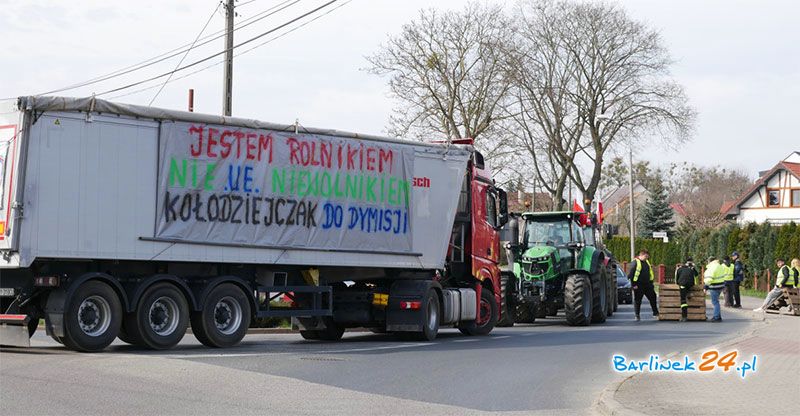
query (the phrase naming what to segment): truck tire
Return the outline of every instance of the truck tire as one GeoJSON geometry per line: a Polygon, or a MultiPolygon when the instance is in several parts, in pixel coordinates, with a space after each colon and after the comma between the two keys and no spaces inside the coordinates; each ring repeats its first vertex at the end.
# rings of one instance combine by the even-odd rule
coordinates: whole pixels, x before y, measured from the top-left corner
{"type": "Polygon", "coordinates": [[[122,319],[122,310],[121,303],[116,293],[108,284],[95,280],[90,280],[81,284],[76,290],[64,311],[64,325],[65,335],[61,339],[66,347],[76,351],[89,352],[99,351],[111,344],[118,334],[122,319]]]}
{"type": "Polygon", "coordinates": [[[250,323],[251,315],[250,304],[244,292],[234,284],[224,282],[212,290],[204,300],[201,311],[191,314],[191,327],[196,338],[203,344],[210,347],[219,348],[231,347],[239,343],[246,333],[250,323]]]}
{"type": "Polygon", "coordinates": [[[156,350],[162,350],[171,348],[178,344],[185,334],[189,319],[189,309],[188,304],[182,292],[172,284],[164,282],[154,284],[146,290],[140,299],[134,312],[126,315],[124,323],[125,332],[128,338],[145,347],[156,350]]]}
{"type": "Polygon", "coordinates": [[[300,334],[304,339],[309,340],[316,340],[320,339],[319,331],[315,330],[302,330],[301,329],[300,334]]]}
{"type": "Polygon", "coordinates": [[[142,346],[143,342],[139,339],[137,339],[133,336],[130,333],[126,328],[125,321],[129,319],[127,317],[127,313],[126,316],[123,320],[121,327],[118,334],[118,338],[122,341],[129,344],[138,346],[142,346]]]}
{"type": "Polygon", "coordinates": [[[500,278],[501,303],[500,308],[500,318],[497,323],[496,327],[513,327],[515,320],[515,302],[513,298],[513,290],[510,290],[514,284],[514,277],[506,273],[501,273],[500,278]]]}
{"type": "Polygon", "coordinates": [[[602,323],[606,321],[607,313],[607,300],[608,296],[607,291],[607,284],[604,273],[599,268],[598,271],[592,275],[591,281],[592,297],[592,312],[591,323],[602,323]]]}
{"type": "Polygon", "coordinates": [[[614,293],[613,310],[615,312],[619,311],[618,310],[619,302],[618,291],[616,287],[616,284],[614,284],[613,295],[614,293]]]}
{"type": "Polygon", "coordinates": [[[534,304],[526,303],[518,303],[515,307],[515,322],[524,323],[531,323],[535,322],[536,316],[536,308],[534,304]]]}
{"type": "Polygon", "coordinates": [[[417,339],[421,341],[432,341],[437,337],[440,321],[440,307],[438,295],[435,290],[429,288],[426,298],[425,304],[423,305],[424,317],[422,324],[423,330],[415,334],[417,339]]]}
{"type": "Polygon", "coordinates": [[[592,296],[591,283],[589,277],[581,274],[572,274],[567,277],[565,286],[564,301],[566,320],[568,325],[573,326],[584,326],[589,325],[592,315],[592,296]]]}
{"type": "Polygon", "coordinates": [[[485,335],[489,334],[496,324],[498,319],[499,308],[492,292],[484,288],[481,292],[481,296],[479,309],[477,313],[477,320],[459,323],[459,330],[462,334],[469,335],[485,335]]]}
{"type": "Polygon", "coordinates": [[[326,327],[321,330],[317,330],[318,334],[318,339],[328,341],[337,341],[341,339],[345,330],[345,328],[335,323],[332,317],[326,316],[321,318],[326,327]]]}

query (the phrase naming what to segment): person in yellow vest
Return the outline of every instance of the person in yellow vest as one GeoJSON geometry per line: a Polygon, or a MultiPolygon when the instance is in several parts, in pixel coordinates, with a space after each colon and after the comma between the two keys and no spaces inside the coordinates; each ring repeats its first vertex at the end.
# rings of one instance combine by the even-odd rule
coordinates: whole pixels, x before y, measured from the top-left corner
{"type": "Polygon", "coordinates": [[[777,299],[782,295],[784,287],[793,287],[797,284],[793,278],[794,275],[790,267],[786,265],[783,259],[776,259],[776,263],[778,270],[776,277],[776,282],[774,287],[767,295],[764,302],[760,307],[753,310],[755,312],[763,311],[777,299]]]}
{"type": "Polygon", "coordinates": [[[734,280],[734,266],[731,262],[729,257],[725,256],[721,264],[724,265],[725,269],[724,281],[725,286],[724,293],[725,291],[724,306],[727,307],[733,307],[734,303],[733,294],[734,296],[734,290],[733,286],[734,280]]]}
{"type": "Polygon", "coordinates": [[[795,258],[791,260],[791,266],[790,270],[791,274],[790,280],[792,284],[792,287],[800,287],[800,259],[795,258]]]}
{"type": "Polygon", "coordinates": [[[634,302],[635,320],[639,322],[642,299],[646,295],[652,309],[653,317],[657,318],[659,313],[656,302],[657,300],[654,288],[654,272],[649,260],[649,251],[642,249],[633,261],[632,266],[627,276],[631,280],[632,288],[634,295],[634,302]]]}
{"type": "Polygon", "coordinates": [[[711,301],[714,309],[714,313],[711,322],[722,322],[719,300],[719,297],[725,285],[725,276],[727,272],[727,266],[719,262],[716,258],[712,256],[708,260],[704,274],[704,288],[710,295],[711,301]]]}

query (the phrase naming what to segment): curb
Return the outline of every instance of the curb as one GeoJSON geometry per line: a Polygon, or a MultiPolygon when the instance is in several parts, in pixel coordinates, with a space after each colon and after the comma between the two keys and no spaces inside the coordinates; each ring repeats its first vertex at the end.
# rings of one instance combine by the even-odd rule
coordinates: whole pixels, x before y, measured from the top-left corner
{"type": "MultiPolygon", "coordinates": [[[[636,373],[620,381],[610,383],[602,392],[591,408],[595,414],[611,416],[647,416],[647,414],[628,408],[614,397],[616,393],[624,383],[645,373],[636,373]]],[[[719,346],[729,346],[750,338],[762,327],[759,327],[720,341],[719,346]]],[[[762,316],[755,316],[759,312],[755,312],[744,310],[734,310],[731,311],[735,313],[748,314],[753,319],[766,325],[771,323],[766,320],[764,312],[759,314],[762,316]]],[[[664,360],[683,354],[691,354],[702,350],[696,350],[686,353],[680,351],[671,353],[664,356],[664,360]]]]}

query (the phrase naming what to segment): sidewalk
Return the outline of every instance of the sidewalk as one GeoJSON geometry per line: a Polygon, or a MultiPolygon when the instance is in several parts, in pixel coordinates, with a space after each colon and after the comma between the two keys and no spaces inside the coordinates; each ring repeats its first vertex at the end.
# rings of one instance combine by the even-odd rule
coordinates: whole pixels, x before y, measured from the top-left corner
{"type": "Polygon", "coordinates": [[[756,372],[749,374],[743,380],[734,369],[726,373],[718,369],[708,373],[640,373],[608,387],[596,404],[596,410],[602,414],[625,415],[714,415],[791,414],[800,393],[800,317],[752,312],[753,308],[759,307],[763,299],[742,297],[742,309],[722,308],[723,321],[726,316],[761,321],[752,332],[722,345],[710,345],[702,351],[682,352],[681,357],[686,353],[699,364],[702,352],[715,348],[722,354],[738,349],[737,368],[739,363],[758,355],[756,372]]]}

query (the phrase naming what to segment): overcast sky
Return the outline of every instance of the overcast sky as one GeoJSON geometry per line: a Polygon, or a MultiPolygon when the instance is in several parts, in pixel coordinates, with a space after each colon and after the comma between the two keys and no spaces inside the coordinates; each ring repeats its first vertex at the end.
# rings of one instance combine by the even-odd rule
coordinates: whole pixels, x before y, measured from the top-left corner
{"type": "MultiPolygon", "coordinates": [[[[800,96],[800,3],[793,1],[674,0],[670,1],[627,0],[618,2],[635,18],[657,28],[676,62],[673,68],[674,77],[686,88],[691,103],[699,112],[698,127],[692,142],[678,150],[638,149],[636,157],[658,164],[683,160],[703,165],[722,164],[755,175],[800,147],[797,125],[800,96]]],[[[299,119],[301,125],[383,134],[393,104],[386,86],[387,80],[362,71],[367,65],[364,57],[374,52],[388,36],[399,33],[403,24],[416,17],[420,8],[461,8],[466,2],[453,0],[354,0],[295,31],[235,58],[233,115],[287,124],[299,119]]],[[[225,27],[222,11],[214,12],[219,0],[38,0],[0,0],[0,33],[4,51],[0,73],[0,98],[37,94],[77,83],[132,65],[193,41],[209,18],[208,35],[225,27]]],[[[221,113],[222,65],[167,84],[152,105],[186,110],[188,88],[195,88],[195,112],[221,113]]],[[[180,56],[146,69],[89,86],[59,93],[66,96],[85,96],[106,91],[170,71],[177,65],[180,56]]],[[[279,12],[235,33],[236,43],[247,40],[327,2],[323,0],[301,0],[279,12]]],[[[148,105],[164,79],[101,97],[117,101],[148,105]],[[122,94],[154,86],[144,92],[118,97],[122,94]]],[[[255,17],[284,0],[240,0],[237,21],[255,17]]],[[[188,64],[223,50],[222,38],[192,51],[182,64],[188,64]]],[[[179,74],[175,78],[220,61],[221,56],[179,74]]],[[[279,31],[244,46],[245,50],[283,32],[279,31]]],[[[347,0],[340,0],[326,11],[347,0]]],[[[501,3],[513,6],[514,0],[501,3]]]]}

